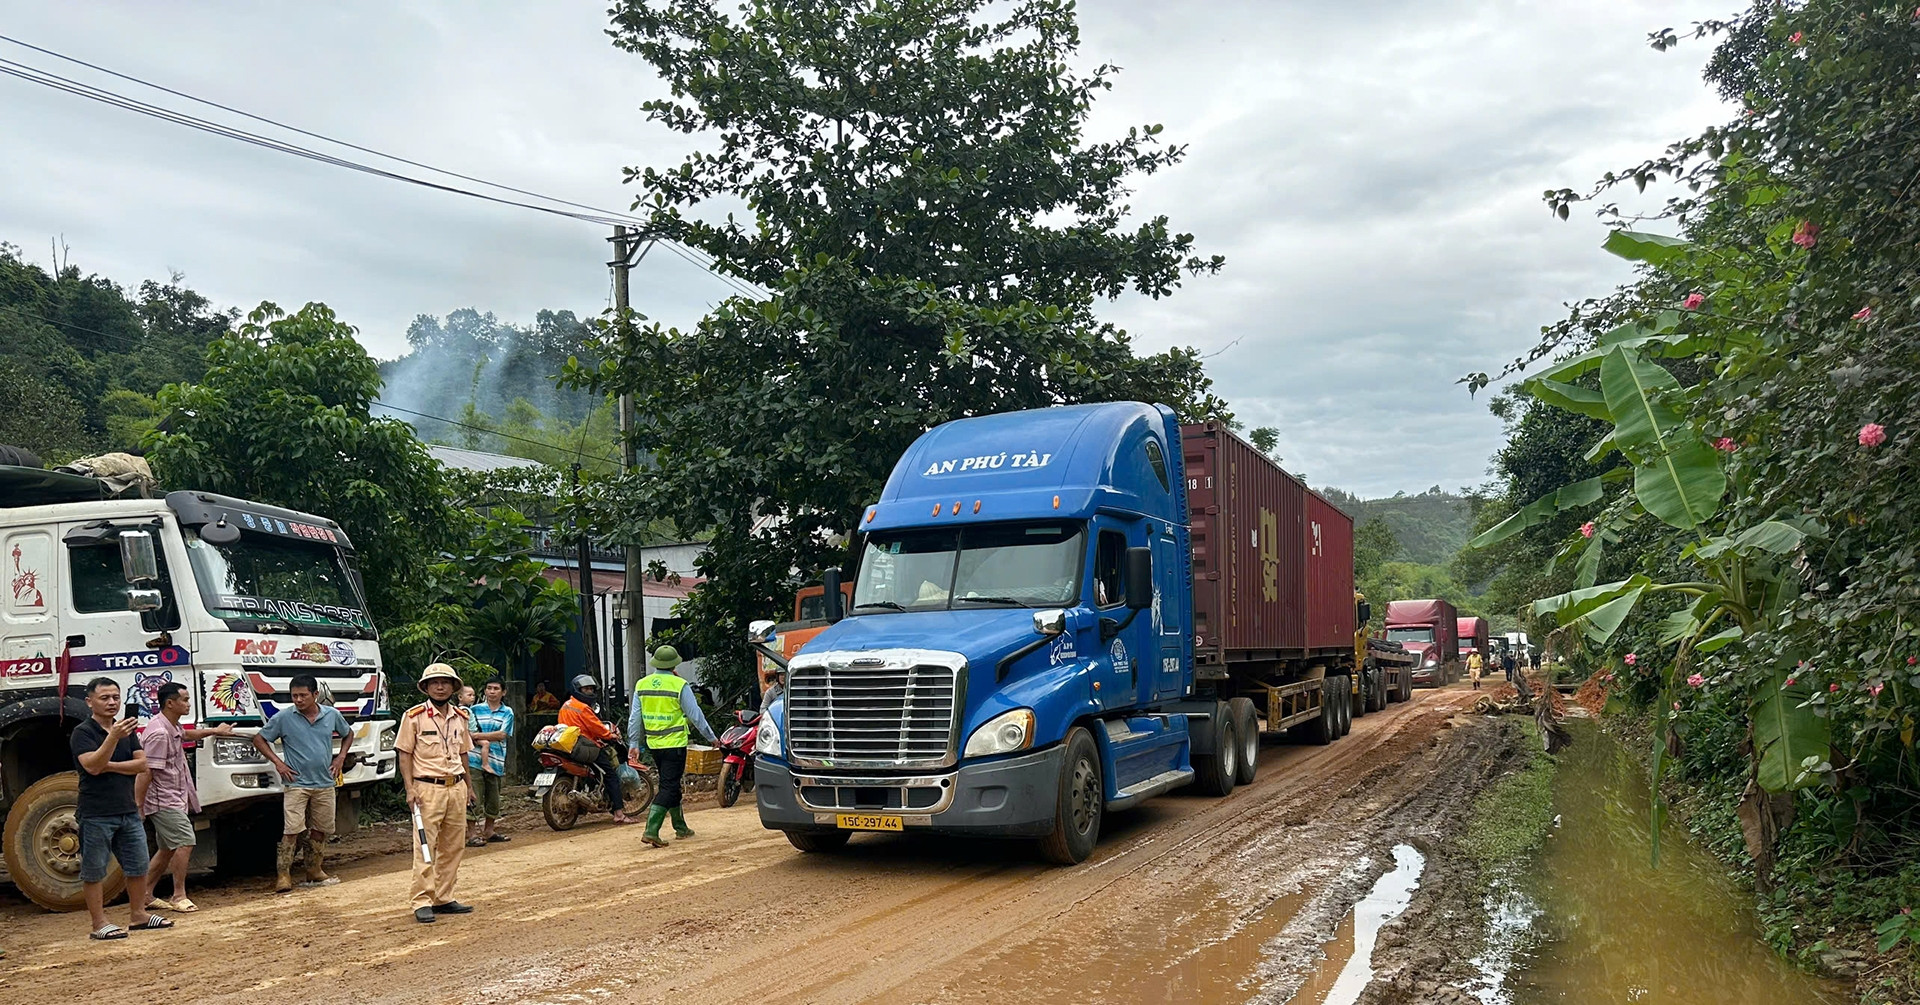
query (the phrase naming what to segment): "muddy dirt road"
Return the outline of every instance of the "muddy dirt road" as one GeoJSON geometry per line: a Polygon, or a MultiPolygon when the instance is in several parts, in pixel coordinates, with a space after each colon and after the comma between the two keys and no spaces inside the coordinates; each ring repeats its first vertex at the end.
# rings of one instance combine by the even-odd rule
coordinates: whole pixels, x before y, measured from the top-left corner
{"type": "MultiPolygon", "coordinates": [[[[200,889],[200,913],[179,917],[175,930],[89,944],[83,915],[45,915],[25,905],[0,910],[0,1001],[73,1002],[96,989],[124,1001],[543,1002],[618,1001],[737,1002],[1282,1001],[1326,963],[1321,954],[1353,902],[1393,863],[1392,845],[1441,846],[1479,787],[1511,757],[1512,737],[1500,722],[1460,715],[1474,694],[1457,686],[1355,721],[1351,735],[1327,747],[1272,745],[1263,750],[1258,781],[1223,800],[1176,794],[1110,817],[1095,857],[1076,869],[1044,867],[1026,846],[867,835],[838,855],[799,855],[748,806],[690,812],[698,837],[659,851],[640,845],[638,828],[593,824],[564,835],[521,829],[513,842],[467,853],[459,893],[477,912],[418,926],[404,908],[409,861],[401,855],[375,856],[341,866],[342,885],[275,897],[258,880],[200,889]]],[[[1374,962],[1385,964],[1368,999],[1444,958],[1448,918],[1445,875],[1431,867],[1401,927],[1384,930],[1374,962]]]]}

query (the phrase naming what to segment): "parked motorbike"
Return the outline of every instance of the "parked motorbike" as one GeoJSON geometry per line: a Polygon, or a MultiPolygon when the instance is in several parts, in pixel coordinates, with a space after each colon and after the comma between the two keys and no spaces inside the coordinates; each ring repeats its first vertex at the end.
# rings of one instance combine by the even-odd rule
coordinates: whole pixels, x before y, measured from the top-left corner
{"type": "MultiPolygon", "coordinates": [[[[539,751],[537,757],[542,770],[536,777],[533,788],[536,796],[540,798],[544,819],[555,831],[566,831],[573,827],[582,813],[605,812],[609,810],[604,786],[605,770],[598,761],[583,763],[558,751],[539,751]]],[[[635,769],[622,762],[621,767],[623,810],[630,815],[642,815],[653,801],[657,786],[650,771],[635,769]]]]}
{"type": "Polygon", "coordinates": [[[739,724],[724,730],[717,745],[724,755],[718,795],[719,805],[724,808],[734,805],[743,790],[752,788],[754,763],[759,719],[759,711],[741,710],[735,713],[739,724]]]}

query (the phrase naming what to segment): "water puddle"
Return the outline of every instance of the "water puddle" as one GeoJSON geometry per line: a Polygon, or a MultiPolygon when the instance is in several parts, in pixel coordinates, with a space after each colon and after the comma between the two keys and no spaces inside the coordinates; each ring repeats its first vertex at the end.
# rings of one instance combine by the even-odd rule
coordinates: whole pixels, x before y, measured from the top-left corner
{"type": "Polygon", "coordinates": [[[1660,867],[1650,865],[1650,802],[1644,767],[1618,742],[1589,723],[1569,721],[1576,743],[1561,760],[1554,787],[1559,826],[1550,832],[1539,860],[1520,881],[1540,916],[1531,926],[1532,945],[1520,951],[1514,974],[1476,997],[1493,1005],[1547,1005],[1553,1003],[1672,1005],[1807,1005],[1849,1001],[1844,989],[1798,972],[1774,955],[1761,941],[1748,894],[1727,875],[1727,868],[1673,823],[1662,833],[1660,867]]]}
{"type": "Polygon", "coordinates": [[[1337,930],[1335,938],[1324,947],[1327,959],[1288,1000],[1289,1005],[1353,1005],[1373,977],[1372,956],[1380,928],[1407,908],[1425,865],[1424,855],[1408,845],[1396,845],[1393,850],[1395,867],[1380,877],[1365,897],[1358,901],[1337,930]]]}

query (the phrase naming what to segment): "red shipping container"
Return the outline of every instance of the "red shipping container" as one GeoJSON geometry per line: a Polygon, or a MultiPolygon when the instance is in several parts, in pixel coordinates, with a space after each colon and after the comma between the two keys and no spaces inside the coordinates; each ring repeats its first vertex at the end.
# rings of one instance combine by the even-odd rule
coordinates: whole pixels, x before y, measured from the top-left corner
{"type": "Polygon", "coordinates": [[[1195,659],[1201,666],[1352,650],[1354,627],[1351,519],[1225,427],[1212,422],[1181,427],[1191,530],[1195,659]]]}

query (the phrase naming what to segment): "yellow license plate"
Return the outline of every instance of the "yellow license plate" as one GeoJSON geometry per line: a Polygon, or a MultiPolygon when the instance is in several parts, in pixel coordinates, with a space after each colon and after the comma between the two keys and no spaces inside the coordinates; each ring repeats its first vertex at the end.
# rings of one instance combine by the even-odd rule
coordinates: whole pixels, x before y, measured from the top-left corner
{"type": "Polygon", "coordinates": [[[836,818],[837,827],[843,829],[873,831],[903,831],[903,821],[900,816],[888,815],[838,814],[836,818]]]}

